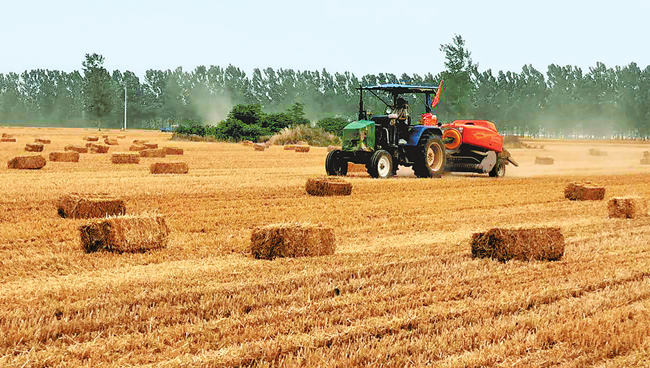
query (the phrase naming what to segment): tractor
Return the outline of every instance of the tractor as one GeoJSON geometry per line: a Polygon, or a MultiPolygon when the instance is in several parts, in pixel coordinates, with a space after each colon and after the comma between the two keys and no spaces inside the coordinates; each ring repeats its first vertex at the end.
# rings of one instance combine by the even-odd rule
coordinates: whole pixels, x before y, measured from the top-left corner
{"type": "Polygon", "coordinates": [[[438,103],[442,89],[442,82],[440,87],[387,84],[357,88],[360,95],[358,120],[347,125],[343,130],[342,149],[329,152],[326,159],[325,167],[328,175],[347,176],[348,163],[364,164],[369,175],[374,178],[388,178],[396,174],[398,166],[411,167],[417,177],[427,178],[439,177],[446,172],[467,172],[488,174],[493,177],[501,177],[505,175],[506,164],[518,165],[503,147],[503,137],[498,133],[494,123],[481,120],[458,120],[448,124],[439,123],[432,111],[438,103]],[[408,110],[408,105],[402,95],[424,95],[425,112],[417,122],[412,122],[408,110]],[[369,92],[384,103],[387,107],[386,115],[373,116],[364,109],[364,92],[369,92]],[[388,102],[381,97],[380,92],[388,93],[393,100],[388,102]],[[433,93],[436,98],[431,99],[433,93]]]}

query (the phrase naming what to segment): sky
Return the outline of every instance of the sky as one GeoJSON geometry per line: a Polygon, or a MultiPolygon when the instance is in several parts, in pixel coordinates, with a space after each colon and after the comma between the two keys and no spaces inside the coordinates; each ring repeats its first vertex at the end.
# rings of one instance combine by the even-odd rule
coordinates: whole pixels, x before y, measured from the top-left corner
{"type": "Polygon", "coordinates": [[[420,74],[440,72],[444,67],[444,56],[439,48],[457,33],[463,37],[479,69],[520,71],[523,65],[530,64],[544,72],[549,64],[575,65],[586,69],[598,62],[611,66],[635,62],[643,68],[650,63],[648,40],[650,33],[650,0],[587,1],[529,0],[456,1],[382,0],[261,1],[243,0],[213,1],[121,0],[105,1],[71,0],[49,1],[18,1],[2,0],[0,23],[0,73],[17,72],[39,68],[68,71],[79,70],[85,54],[97,52],[105,57],[107,70],[130,70],[142,77],[147,69],[192,69],[199,65],[235,65],[249,73],[255,68],[289,68],[305,70],[351,71],[359,76],[368,73],[420,74]]]}

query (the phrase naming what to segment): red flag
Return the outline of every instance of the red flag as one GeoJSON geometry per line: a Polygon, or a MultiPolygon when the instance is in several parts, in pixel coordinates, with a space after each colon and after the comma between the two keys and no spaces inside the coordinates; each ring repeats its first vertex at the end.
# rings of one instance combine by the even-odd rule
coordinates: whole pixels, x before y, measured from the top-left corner
{"type": "Polygon", "coordinates": [[[440,96],[443,89],[443,80],[441,80],[438,91],[437,91],[435,96],[432,102],[432,109],[434,109],[439,102],[440,100],[440,96]]]}

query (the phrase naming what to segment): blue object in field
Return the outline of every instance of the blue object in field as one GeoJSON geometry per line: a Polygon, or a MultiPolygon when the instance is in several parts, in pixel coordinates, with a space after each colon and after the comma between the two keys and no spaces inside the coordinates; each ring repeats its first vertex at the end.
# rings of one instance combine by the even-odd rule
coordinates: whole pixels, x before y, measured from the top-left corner
{"type": "Polygon", "coordinates": [[[410,134],[409,138],[407,142],[407,146],[417,146],[423,133],[429,131],[438,136],[442,136],[442,132],[439,127],[435,126],[416,125],[410,128],[410,134]]]}
{"type": "Polygon", "coordinates": [[[163,132],[172,132],[175,130],[171,127],[163,127],[165,128],[161,128],[160,131],[163,132]]]}

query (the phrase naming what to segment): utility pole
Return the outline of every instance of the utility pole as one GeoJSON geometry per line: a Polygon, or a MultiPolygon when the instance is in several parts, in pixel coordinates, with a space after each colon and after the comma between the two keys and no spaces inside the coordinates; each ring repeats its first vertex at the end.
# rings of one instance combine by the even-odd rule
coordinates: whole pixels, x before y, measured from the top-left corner
{"type": "Polygon", "coordinates": [[[127,88],[125,84],[124,89],[124,130],[128,129],[127,128],[127,88]]]}

